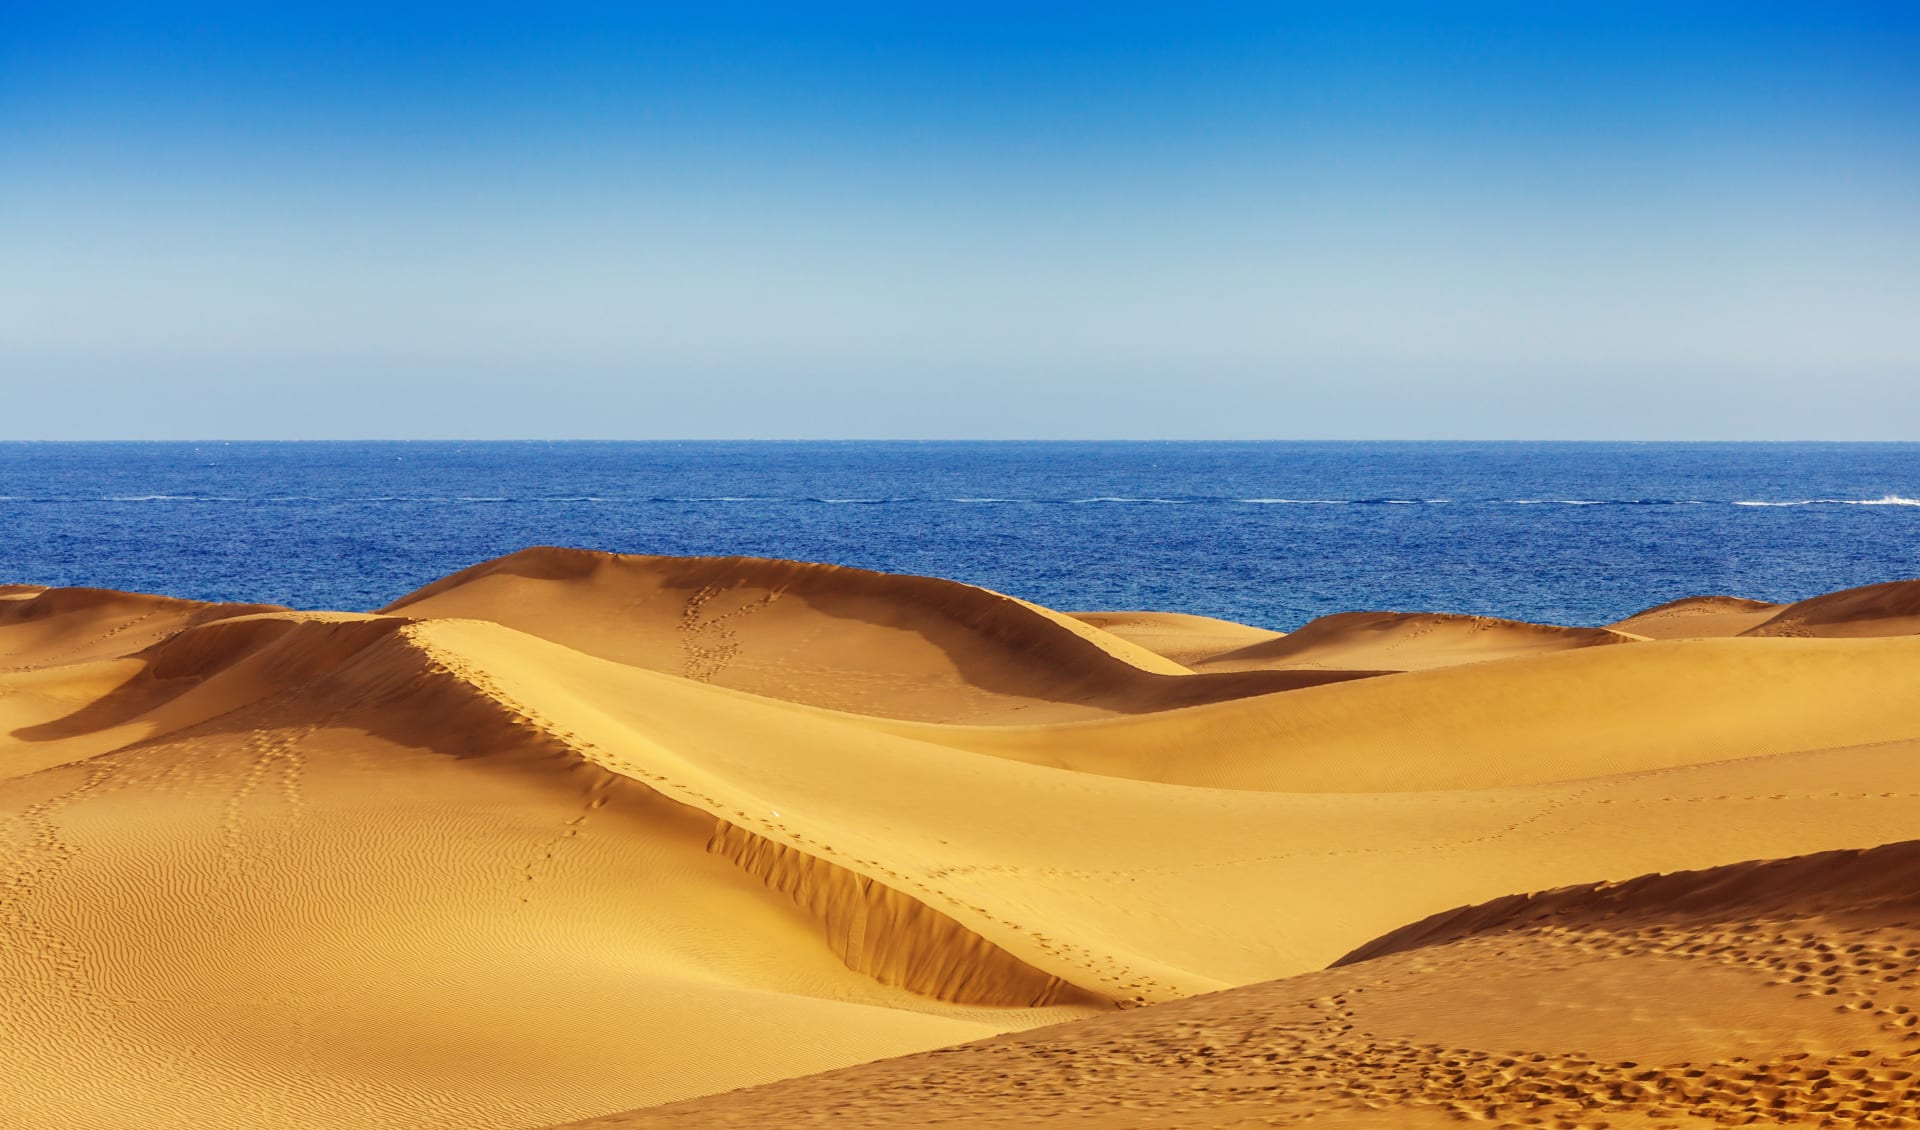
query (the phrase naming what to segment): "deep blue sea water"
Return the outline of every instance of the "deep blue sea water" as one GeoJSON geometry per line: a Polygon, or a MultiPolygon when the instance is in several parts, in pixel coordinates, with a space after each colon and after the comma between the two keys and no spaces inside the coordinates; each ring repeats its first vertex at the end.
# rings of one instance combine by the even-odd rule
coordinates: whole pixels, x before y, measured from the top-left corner
{"type": "Polygon", "coordinates": [[[1574,624],[1602,623],[1682,594],[1729,593],[1781,600],[1920,573],[1920,444],[1000,443],[233,443],[0,444],[0,582],[96,586],[311,608],[370,609],[471,563],[537,543],[648,553],[764,555],[937,575],[988,586],[1062,609],[1166,608],[1290,629],[1320,614],[1359,608],[1458,610],[1574,624]]]}

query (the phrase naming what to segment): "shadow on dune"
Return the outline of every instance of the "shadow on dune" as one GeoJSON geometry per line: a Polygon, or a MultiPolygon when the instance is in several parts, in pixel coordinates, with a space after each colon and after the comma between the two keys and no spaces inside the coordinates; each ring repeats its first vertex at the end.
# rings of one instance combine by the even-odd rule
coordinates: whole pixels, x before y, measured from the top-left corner
{"type": "Polygon", "coordinates": [[[1479,935],[1577,923],[1587,929],[1631,931],[1656,921],[1744,922],[1759,918],[1823,916],[1864,916],[1876,922],[1920,913],[1920,841],[1901,841],[1866,849],[1838,850],[1782,859],[1756,860],[1701,870],[1647,875],[1624,881],[1583,884],[1506,897],[1441,912],[1378,937],[1334,961],[1330,969],[1479,935]]]}
{"type": "Polygon", "coordinates": [[[751,558],[679,558],[632,556],[540,547],[474,566],[396,601],[382,612],[487,619],[603,658],[809,705],[921,721],[983,720],[1040,705],[1079,707],[1086,713],[1146,713],[1369,677],[1372,670],[1195,672],[1064,615],[974,586],[932,578],[884,574],[846,567],[751,558]],[[863,680],[888,691],[857,699],[863,680]]]}

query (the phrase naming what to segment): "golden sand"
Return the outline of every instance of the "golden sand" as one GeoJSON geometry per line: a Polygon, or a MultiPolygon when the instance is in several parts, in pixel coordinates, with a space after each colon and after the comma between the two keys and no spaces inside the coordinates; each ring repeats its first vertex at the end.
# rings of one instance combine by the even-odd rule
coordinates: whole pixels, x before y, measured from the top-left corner
{"type": "Polygon", "coordinates": [[[1668,604],[1600,630],[1433,614],[1347,613],[1287,634],[1172,613],[1061,613],[953,582],[773,561],[624,557],[542,548],[474,567],[371,615],[305,613],[85,590],[0,587],[0,1127],[541,1127],[589,1118],[596,1125],[1009,1125],[1043,1118],[1102,1125],[1696,1125],[1700,1119],[1920,1126],[1920,831],[1920,581],[1874,586],[1783,607],[1719,597],[1668,604]]]}

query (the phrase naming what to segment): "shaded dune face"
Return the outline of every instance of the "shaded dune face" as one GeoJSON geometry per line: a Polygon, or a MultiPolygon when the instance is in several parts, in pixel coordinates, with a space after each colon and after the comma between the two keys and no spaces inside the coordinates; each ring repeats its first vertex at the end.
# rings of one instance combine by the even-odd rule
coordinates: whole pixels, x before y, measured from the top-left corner
{"type": "MultiPolygon", "coordinates": [[[[1289,636],[1192,616],[1059,613],[956,583],[757,559],[666,559],[535,549],[456,574],[376,614],[314,613],[81,590],[0,589],[0,1057],[0,1127],[533,1127],[703,1096],[951,1045],[932,1074],[909,1058],[769,1107],[752,1091],[659,1112],[688,1124],[790,1124],[833,1115],[982,1125],[1054,1113],[1124,1125],[1232,1124],[1208,1102],[1286,1102],[1316,1124],[1508,1114],[1523,1089],[1573,1119],[1588,1094],[1701,1088],[1666,1066],[1906,1046],[1903,888],[1867,879],[1913,871],[1903,849],[1847,854],[1920,834],[1920,636],[1896,635],[1904,589],[1797,604],[1826,637],[1635,640],[1626,634],[1424,614],[1334,617],[1289,636]],[[1212,647],[1333,660],[1399,657],[1391,675],[1348,679],[1354,669],[1207,671],[1212,647]],[[1759,994],[1781,1023],[1712,1004],[1759,994]],[[1841,851],[1784,866],[1745,862],[1841,851]],[[1635,1081],[1625,1058],[1667,1074],[1635,1081]],[[1370,944],[1376,959],[1326,968],[1370,944]]],[[[1712,1094],[1817,1091],[1808,1066],[1743,1084],[1717,1067],[1712,1094]]],[[[1845,1102],[1882,1102],[1897,1069],[1874,1065],[1845,1102]]]]}
{"type": "Polygon", "coordinates": [[[847,966],[883,982],[946,1001],[1005,1007],[1042,1007],[1061,1003],[1105,1007],[1114,1002],[1020,961],[931,908],[867,877],[833,865],[808,852],[776,843],[722,821],[709,839],[706,850],[731,861],[787,897],[825,927],[828,944],[847,966]]]}
{"type": "Polygon", "coordinates": [[[1910,635],[1920,631],[1920,580],[1905,580],[1852,589],[1812,598],[1787,606],[1766,621],[1743,634],[1754,636],[1809,636],[1858,637],[1910,635]]]}
{"type": "Polygon", "coordinates": [[[1304,674],[1254,673],[1197,677],[1178,663],[1065,615],[975,587],[930,578],[895,576],[842,567],[748,558],[657,558],[535,548],[459,573],[392,604],[385,612],[420,617],[468,617],[492,620],[597,656],[710,684],[855,713],[940,722],[1083,717],[1145,712],[1295,688],[1355,676],[1344,672],[1304,674]]]}
{"type": "Polygon", "coordinates": [[[1786,605],[1726,596],[1692,597],[1662,604],[1611,625],[1615,629],[1656,638],[1692,638],[1746,636],[1859,638],[1920,633],[1920,580],[1899,580],[1831,593],[1786,605]]]}
{"type": "Polygon", "coordinates": [[[1522,933],[1555,926],[1627,934],[1662,925],[1687,926],[1690,932],[1747,918],[1782,920],[1801,918],[1886,925],[1920,917],[1920,841],[1905,841],[1867,849],[1846,849],[1781,860],[1750,861],[1710,869],[1643,876],[1628,881],[1585,884],[1509,897],[1439,913],[1379,937],[1334,962],[1333,968],[1498,933],[1522,933]]]}
{"type": "Polygon", "coordinates": [[[161,640],[183,629],[225,617],[285,610],[275,605],[213,604],[156,596],[83,588],[47,589],[34,586],[7,586],[0,590],[0,670],[16,663],[22,666],[121,656],[161,640]]]}

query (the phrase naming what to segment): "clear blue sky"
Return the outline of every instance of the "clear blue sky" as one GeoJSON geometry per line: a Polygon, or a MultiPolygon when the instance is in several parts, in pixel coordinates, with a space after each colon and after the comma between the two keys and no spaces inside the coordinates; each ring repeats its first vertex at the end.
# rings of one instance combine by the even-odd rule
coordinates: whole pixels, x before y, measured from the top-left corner
{"type": "Polygon", "coordinates": [[[1920,438],[1920,5],[1902,3],[1148,4],[870,4],[100,4],[11,0],[0,6],[0,438],[415,437],[1920,438]]]}

